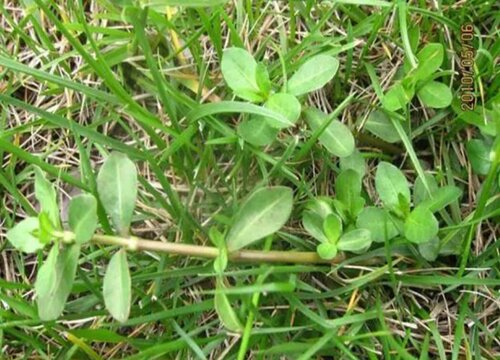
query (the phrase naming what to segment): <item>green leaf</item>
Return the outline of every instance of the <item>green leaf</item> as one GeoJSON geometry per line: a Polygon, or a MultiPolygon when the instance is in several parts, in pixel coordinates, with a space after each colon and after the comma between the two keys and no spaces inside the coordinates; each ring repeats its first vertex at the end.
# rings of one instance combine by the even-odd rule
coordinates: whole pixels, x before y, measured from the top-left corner
{"type": "Polygon", "coordinates": [[[94,196],[87,194],[82,194],[72,199],[69,205],[68,218],[69,225],[71,229],[75,234],[75,239],[76,243],[81,244],[88,242],[92,237],[98,225],[97,208],[97,202],[94,196]]]}
{"type": "Polygon", "coordinates": [[[487,175],[491,166],[490,152],[490,148],[484,141],[477,139],[473,139],[466,143],[467,154],[473,170],[476,174],[483,175],[487,175]]]}
{"type": "Polygon", "coordinates": [[[43,248],[44,244],[41,243],[38,238],[33,235],[33,232],[39,229],[39,219],[35,217],[29,217],[16,224],[12,229],[8,230],[6,236],[10,243],[17,249],[26,253],[32,253],[38,250],[43,248]]]}
{"type": "Polygon", "coordinates": [[[211,7],[224,4],[228,2],[228,0],[188,0],[190,1],[182,0],[147,0],[143,2],[142,1],[141,6],[145,7],[149,7],[157,11],[162,13],[166,13],[168,7],[176,6],[187,7],[211,7]]]}
{"type": "Polygon", "coordinates": [[[258,63],[256,71],[256,82],[262,94],[266,97],[268,97],[272,88],[271,82],[270,80],[268,71],[264,64],[260,63],[258,63]]]}
{"type": "Polygon", "coordinates": [[[333,213],[333,210],[331,206],[331,200],[327,197],[326,197],[320,196],[322,197],[317,197],[313,199],[308,202],[306,208],[319,215],[321,219],[322,219],[326,218],[329,214],[333,213]]]}
{"type": "MultiPolygon", "coordinates": [[[[429,198],[429,194],[425,187],[423,182],[420,176],[415,180],[413,192],[413,201],[415,206],[419,205],[422,202],[429,198]]],[[[434,176],[429,173],[425,173],[425,179],[429,187],[430,193],[433,194],[438,190],[438,185],[434,176]]]]}
{"type": "Polygon", "coordinates": [[[134,163],[123,154],[114,152],[106,160],[101,168],[97,177],[97,186],[100,199],[116,230],[123,235],[127,235],[129,226],[130,226],[137,196],[137,171],[134,163]]]}
{"type": "Polygon", "coordinates": [[[417,94],[419,98],[425,106],[433,108],[443,108],[447,107],[451,104],[452,100],[452,93],[449,87],[442,83],[434,81],[431,81],[423,86],[418,92],[417,94]]]}
{"type": "Polygon", "coordinates": [[[442,44],[438,43],[430,43],[421,50],[417,55],[418,62],[418,66],[413,74],[417,80],[425,80],[437,71],[441,65],[443,61],[444,55],[444,50],[442,44]]]}
{"type": "Polygon", "coordinates": [[[355,148],[353,152],[349,156],[340,158],[340,169],[343,171],[351,169],[357,172],[361,178],[365,175],[366,171],[366,167],[365,160],[361,153],[355,148]]]}
{"type": "Polygon", "coordinates": [[[343,235],[340,239],[337,245],[338,249],[344,251],[348,251],[357,253],[361,253],[367,250],[370,246],[372,241],[370,231],[366,229],[356,229],[348,232],[343,235]]]}
{"type": "Polygon", "coordinates": [[[440,242],[438,237],[434,237],[434,238],[427,242],[418,244],[418,250],[422,257],[428,261],[434,261],[438,258],[439,252],[440,242]]]}
{"type": "Polygon", "coordinates": [[[318,214],[312,211],[304,211],[302,219],[302,224],[305,230],[313,237],[317,240],[321,242],[328,242],[328,238],[326,236],[323,231],[323,223],[324,219],[318,214]]]}
{"type": "Polygon", "coordinates": [[[243,326],[231,305],[226,294],[222,291],[226,288],[221,279],[217,279],[216,288],[216,292],[214,298],[214,306],[220,320],[226,329],[230,331],[239,333],[243,331],[243,326]]]}
{"type": "Polygon", "coordinates": [[[391,121],[386,114],[379,110],[377,110],[371,113],[364,127],[370,132],[385,141],[389,143],[393,143],[398,142],[401,140],[397,131],[391,121]]]}
{"type": "Polygon", "coordinates": [[[392,210],[396,210],[399,209],[399,200],[398,193],[405,197],[409,203],[410,199],[410,192],[409,185],[403,173],[395,166],[386,162],[380,162],[377,168],[375,179],[375,186],[380,199],[384,204],[386,206],[392,210]]]}
{"type": "Polygon", "coordinates": [[[260,92],[260,89],[257,83],[257,63],[250,53],[243,49],[234,47],[233,48],[229,48],[224,51],[221,63],[221,71],[226,82],[236,95],[249,101],[258,102],[263,101],[264,99],[260,92]]]}
{"type": "Polygon", "coordinates": [[[399,233],[397,228],[386,211],[382,209],[374,207],[365,207],[359,215],[356,222],[356,227],[360,229],[365,229],[370,231],[372,240],[375,242],[384,242],[396,237],[399,233]]]}
{"type": "Polygon", "coordinates": [[[243,203],[240,209],[234,218],[233,225],[230,230],[227,237],[227,245],[229,251],[235,251],[276,232],[286,223],[291,213],[293,202],[293,192],[289,187],[277,186],[276,187],[264,188],[259,189],[250,195],[247,200],[243,203]]]}
{"type": "Polygon", "coordinates": [[[331,213],[333,214],[330,214],[324,219],[322,229],[323,227],[323,232],[326,236],[329,242],[332,243],[336,243],[340,236],[342,232],[342,222],[340,218],[335,214],[331,213]]]}
{"type": "Polygon", "coordinates": [[[420,205],[414,209],[406,219],[404,225],[404,236],[411,242],[419,244],[420,243],[424,243],[431,240],[438,235],[439,225],[437,220],[429,209],[420,205]]]}
{"type": "Polygon", "coordinates": [[[337,254],[338,250],[336,245],[332,243],[326,242],[322,243],[317,246],[317,251],[318,255],[323,259],[328,260],[334,259],[337,254]]]}
{"type": "Polygon", "coordinates": [[[265,117],[256,116],[241,122],[238,127],[238,133],[244,140],[253,145],[258,146],[263,146],[271,144],[274,140],[279,130],[268,125],[265,117]]]}
{"type": "Polygon", "coordinates": [[[45,245],[51,242],[54,238],[53,234],[55,230],[54,226],[49,218],[49,216],[46,212],[42,211],[43,212],[40,212],[38,217],[39,223],[38,233],[37,235],[39,242],[45,245]]]}
{"type": "Polygon", "coordinates": [[[59,208],[57,202],[57,196],[54,188],[52,184],[46,179],[44,174],[40,168],[35,167],[35,195],[40,204],[41,211],[46,212],[48,215],[51,222],[56,228],[60,228],[59,208]]]}
{"type": "Polygon", "coordinates": [[[351,216],[351,217],[355,218],[364,205],[365,201],[360,195],[362,186],[361,176],[355,171],[351,169],[347,169],[349,170],[342,171],[337,177],[335,184],[335,190],[337,199],[343,203],[351,216]]]}
{"type": "Polygon", "coordinates": [[[427,198],[421,202],[419,206],[428,208],[433,213],[438,211],[444,208],[455,201],[460,198],[462,194],[462,190],[457,187],[450,185],[438,188],[432,195],[432,198],[427,198]]]}
{"type": "MultiPolygon", "coordinates": [[[[347,126],[337,120],[332,120],[330,124],[326,127],[319,137],[319,142],[332,154],[339,157],[345,157],[351,155],[355,147],[353,135],[347,126]]],[[[321,128],[328,119],[327,115],[321,111],[315,108],[309,108],[304,112],[306,120],[312,131],[316,131],[321,128]]]]}
{"type": "Polygon", "coordinates": [[[38,311],[40,319],[47,321],[57,319],[63,311],[67,300],[71,292],[77,268],[80,249],[78,245],[65,246],[60,250],[58,244],[54,244],[46,260],[39,270],[35,284],[35,291],[37,298],[38,311]]]}
{"type": "Polygon", "coordinates": [[[129,317],[131,302],[131,281],[125,249],[121,249],[112,256],[104,277],[103,284],[103,295],[106,308],[113,317],[120,322],[125,322],[129,317]]]}
{"type": "Polygon", "coordinates": [[[281,128],[286,128],[291,126],[297,121],[300,116],[301,111],[301,107],[300,103],[295,96],[289,94],[283,93],[278,93],[272,95],[264,105],[267,108],[283,115],[288,121],[287,123],[279,122],[273,118],[265,118],[266,121],[271,127],[280,129],[281,128]]]}
{"type": "Polygon", "coordinates": [[[384,96],[382,100],[382,103],[385,108],[390,111],[396,111],[406,106],[410,102],[414,95],[413,87],[406,86],[403,82],[399,82],[394,85],[391,88],[384,96]]]}
{"type": "Polygon", "coordinates": [[[339,62],[335,57],[320,54],[313,57],[306,61],[294,74],[289,80],[287,84],[287,92],[295,96],[299,96],[321,88],[334,77],[339,67],[339,62]]]}

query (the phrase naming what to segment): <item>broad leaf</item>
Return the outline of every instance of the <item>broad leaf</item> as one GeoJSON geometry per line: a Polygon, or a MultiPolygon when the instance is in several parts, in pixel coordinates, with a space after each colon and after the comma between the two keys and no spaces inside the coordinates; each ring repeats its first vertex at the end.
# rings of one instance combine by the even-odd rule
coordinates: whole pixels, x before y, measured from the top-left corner
{"type": "Polygon", "coordinates": [[[434,81],[431,81],[423,86],[418,92],[417,94],[419,98],[425,106],[433,108],[443,108],[447,107],[451,104],[452,100],[452,93],[449,87],[442,83],[434,81]]]}
{"type": "Polygon", "coordinates": [[[404,225],[404,236],[411,242],[419,244],[420,243],[424,243],[431,240],[438,235],[439,225],[437,220],[429,209],[420,205],[414,209],[406,219],[404,225]]]}
{"type": "Polygon", "coordinates": [[[326,242],[322,243],[317,246],[317,252],[318,254],[322,259],[329,260],[333,259],[337,254],[338,250],[336,245],[332,243],[326,242]]]}
{"type": "Polygon", "coordinates": [[[487,175],[491,166],[490,151],[490,147],[482,140],[477,139],[473,139],[466,143],[467,154],[473,170],[476,174],[483,175],[487,175]]]}
{"type": "Polygon", "coordinates": [[[377,110],[371,113],[364,127],[370,132],[385,141],[391,143],[399,142],[401,139],[396,129],[386,114],[379,110],[377,110]]]}
{"type": "Polygon", "coordinates": [[[8,230],[6,236],[10,243],[17,249],[26,253],[32,253],[38,250],[43,248],[44,244],[41,243],[37,237],[32,234],[39,229],[39,219],[35,217],[29,217],[16,224],[12,229],[8,230]]]}
{"type": "Polygon", "coordinates": [[[334,214],[330,214],[324,219],[323,224],[323,232],[327,238],[330,243],[336,243],[340,236],[342,232],[342,222],[340,218],[336,215],[334,214]]]}
{"type": "MultiPolygon", "coordinates": [[[[425,187],[424,183],[420,177],[417,177],[414,184],[413,195],[413,201],[415,206],[419,205],[422,202],[429,198],[429,193],[425,187]]],[[[429,188],[431,194],[435,194],[438,189],[438,185],[434,176],[429,173],[425,173],[424,175],[429,188]]]]}
{"type": "Polygon", "coordinates": [[[366,167],[365,160],[361,153],[357,149],[353,149],[355,150],[349,156],[340,158],[340,169],[343,171],[351,169],[357,172],[361,178],[365,175],[366,171],[366,167]]]}
{"type": "Polygon", "coordinates": [[[385,108],[390,111],[395,111],[400,109],[406,106],[410,102],[414,95],[413,88],[406,86],[403,82],[399,82],[394,85],[391,88],[384,96],[382,100],[382,103],[385,108]]]}
{"type": "Polygon", "coordinates": [[[351,216],[351,217],[355,218],[364,205],[366,200],[360,196],[362,184],[361,177],[357,172],[351,169],[347,169],[349,170],[342,171],[337,177],[335,184],[336,198],[344,204],[346,209],[351,216]]]}
{"type": "Polygon", "coordinates": [[[69,211],[68,220],[70,228],[75,234],[75,239],[76,243],[81,244],[88,242],[94,234],[98,224],[97,209],[97,202],[94,196],[87,194],[82,194],[72,199],[69,205],[69,211]]]}
{"type": "Polygon", "coordinates": [[[286,223],[291,213],[293,202],[293,192],[289,187],[277,186],[276,187],[262,188],[251,194],[241,207],[234,219],[233,224],[227,236],[227,245],[229,251],[235,251],[276,232],[286,223]]]}
{"type": "Polygon", "coordinates": [[[264,100],[257,82],[257,63],[250,53],[243,49],[232,47],[234,48],[229,48],[224,51],[221,63],[221,70],[224,78],[229,87],[233,90],[236,95],[247,100],[255,102],[263,101],[264,100]]]}
{"type": "Polygon", "coordinates": [[[298,119],[300,115],[301,111],[301,107],[300,103],[295,96],[289,94],[283,93],[278,93],[272,95],[265,104],[265,107],[269,109],[277,112],[283,115],[288,121],[287,123],[278,122],[278,121],[272,118],[265,118],[266,122],[271,126],[275,128],[284,128],[292,126],[298,119]]]}
{"type": "Polygon", "coordinates": [[[339,62],[335,57],[320,54],[313,57],[306,61],[295,73],[289,80],[287,84],[287,92],[295,96],[299,96],[321,88],[334,77],[339,67],[339,62]]]}
{"type": "Polygon", "coordinates": [[[439,254],[439,250],[440,242],[438,237],[436,237],[425,243],[419,243],[418,246],[419,253],[420,253],[422,257],[428,261],[435,261],[437,258],[439,254]]]}
{"type": "Polygon", "coordinates": [[[243,326],[231,305],[226,294],[222,291],[226,288],[222,280],[218,279],[216,287],[216,292],[214,298],[214,305],[216,312],[225,328],[226,328],[230,331],[239,333],[243,331],[243,326]]]}
{"type": "Polygon", "coordinates": [[[239,124],[238,129],[238,133],[244,140],[253,145],[258,146],[263,146],[271,144],[274,140],[279,130],[268,125],[265,117],[256,116],[249,119],[243,121],[239,124]]]}
{"type": "Polygon", "coordinates": [[[428,78],[439,69],[443,61],[444,55],[444,50],[442,44],[438,43],[430,43],[421,50],[417,55],[418,62],[418,66],[414,73],[415,78],[419,80],[424,80],[428,78]]]}
{"type": "Polygon", "coordinates": [[[313,237],[317,240],[321,242],[328,242],[328,239],[324,233],[323,228],[323,221],[324,221],[322,217],[316,213],[312,211],[304,211],[302,219],[302,224],[305,230],[313,237]]]}
{"type": "Polygon", "coordinates": [[[386,162],[380,162],[377,168],[375,179],[375,186],[380,199],[386,206],[392,210],[399,209],[399,199],[398,194],[401,194],[410,202],[410,191],[408,182],[402,172],[395,166],[386,162]]]}
{"type": "Polygon", "coordinates": [[[56,228],[60,228],[59,208],[57,202],[57,196],[55,190],[53,186],[45,177],[41,169],[35,166],[35,195],[40,204],[41,211],[46,212],[48,215],[51,222],[56,228]]]}
{"type": "Polygon", "coordinates": [[[122,235],[126,235],[130,226],[137,196],[137,171],[134,163],[123,154],[114,152],[106,160],[101,168],[97,177],[97,186],[100,199],[116,230],[122,235]]]}
{"type": "Polygon", "coordinates": [[[428,208],[433,213],[438,211],[444,208],[460,198],[462,194],[462,190],[454,186],[448,185],[437,189],[437,191],[432,194],[432,198],[428,198],[420,203],[419,207],[420,206],[428,208]]]}
{"type": "Polygon", "coordinates": [[[385,242],[397,236],[399,232],[389,215],[384,209],[373,207],[365,207],[359,215],[356,222],[356,227],[360,229],[365,229],[370,231],[372,240],[376,242],[385,242]]]}
{"type": "Polygon", "coordinates": [[[256,70],[256,82],[262,94],[266,97],[268,97],[272,87],[268,71],[264,64],[260,63],[258,63],[256,70]]]}
{"type": "Polygon", "coordinates": [[[47,321],[57,319],[63,311],[67,300],[71,292],[77,268],[80,249],[79,245],[66,246],[59,250],[59,244],[54,244],[46,260],[39,270],[35,284],[35,290],[37,297],[38,312],[40,319],[47,321]]]}
{"type": "MultiPolygon", "coordinates": [[[[339,157],[345,157],[351,155],[355,147],[353,135],[347,126],[337,120],[332,120],[330,124],[325,128],[319,137],[319,142],[332,154],[339,157]]],[[[328,116],[320,110],[314,108],[310,108],[305,111],[305,117],[308,124],[312,130],[314,132],[321,128],[328,119],[328,116]]]]}
{"type": "Polygon", "coordinates": [[[114,318],[120,322],[125,322],[129,317],[131,302],[131,279],[125,250],[123,249],[114,254],[111,259],[105,274],[103,282],[103,295],[106,308],[114,318]]]}
{"type": "Polygon", "coordinates": [[[348,251],[357,253],[361,253],[367,250],[370,246],[372,241],[370,231],[365,229],[355,229],[344,234],[340,239],[337,245],[338,249],[344,251],[348,251]]]}
{"type": "Polygon", "coordinates": [[[319,215],[322,219],[326,218],[329,214],[333,213],[333,210],[331,206],[331,201],[328,197],[324,197],[323,196],[312,199],[308,202],[306,208],[319,215]]]}

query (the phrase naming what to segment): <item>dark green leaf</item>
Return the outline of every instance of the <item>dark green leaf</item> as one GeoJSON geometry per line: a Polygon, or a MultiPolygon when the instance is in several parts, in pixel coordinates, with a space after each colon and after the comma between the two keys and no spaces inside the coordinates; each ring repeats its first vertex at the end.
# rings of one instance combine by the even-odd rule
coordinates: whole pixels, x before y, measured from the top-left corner
{"type": "Polygon", "coordinates": [[[490,153],[490,148],[484,141],[477,139],[473,139],[466,143],[466,148],[469,160],[471,164],[472,168],[476,174],[483,175],[487,175],[491,166],[490,153]]]}
{"type": "Polygon", "coordinates": [[[291,213],[293,202],[293,192],[289,187],[277,186],[276,187],[262,188],[252,193],[242,205],[235,217],[231,228],[227,237],[227,246],[230,251],[235,251],[276,232],[286,223],[291,213]]]}

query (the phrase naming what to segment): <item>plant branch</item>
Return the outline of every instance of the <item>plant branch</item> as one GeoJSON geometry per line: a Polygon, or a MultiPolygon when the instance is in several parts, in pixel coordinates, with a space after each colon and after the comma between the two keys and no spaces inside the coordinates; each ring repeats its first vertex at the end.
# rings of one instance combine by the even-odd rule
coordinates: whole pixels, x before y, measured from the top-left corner
{"type": "MultiPolygon", "coordinates": [[[[220,252],[216,247],[163,242],[138,238],[133,236],[128,238],[115,236],[103,235],[94,235],[91,241],[97,244],[112,245],[122,246],[132,251],[152,251],[176,255],[181,255],[204,258],[216,258],[220,252]]],[[[340,255],[331,260],[325,260],[319,257],[316,252],[286,251],[239,250],[228,254],[231,261],[244,262],[271,263],[317,264],[335,264],[345,260],[345,256],[340,255]]]]}

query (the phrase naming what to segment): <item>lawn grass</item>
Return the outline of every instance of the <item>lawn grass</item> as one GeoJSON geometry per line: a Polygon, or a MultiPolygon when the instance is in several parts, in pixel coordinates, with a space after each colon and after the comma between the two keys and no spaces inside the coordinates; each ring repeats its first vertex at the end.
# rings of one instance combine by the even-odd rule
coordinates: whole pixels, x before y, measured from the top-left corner
{"type": "MultiPolygon", "coordinates": [[[[6,0],[0,4],[0,339],[1,358],[84,359],[273,359],[494,359],[500,357],[499,194],[498,160],[480,172],[490,153],[475,156],[467,146],[471,139],[483,141],[494,153],[494,141],[499,141],[499,6],[492,1],[393,1],[365,0],[333,1],[263,1],[233,0],[208,7],[180,7],[166,0],[158,10],[121,9],[120,1],[6,0]],[[224,272],[230,304],[244,327],[240,332],[228,331],[214,309],[214,294],[219,276],[210,259],[147,251],[127,252],[132,281],[132,305],[129,319],[120,324],[105,311],[102,290],[105,269],[117,247],[93,243],[82,247],[75,281],[63,315],[56,321],[42,321],[38,315],[34,290],[36,275],[48,251],[28,255],[15,250],[7,241],[6,232],[24,218],[36,215],[40,209],[34,194],[34,170],[37,165],[55,185],[64,220],[70,199],[82,191],[98,197],[97,174],[107,156],[115,151],[124,154],[137,165],[139,188],[131,233],[140,238],[164,242],[210,246],[209,226],[229,227],[242,202],[258,186],[287,186],[293,190],[293,214],[282,229],[250,249],[315,252],[317,243],[304,229],[301,220],[308,201],[317,196],[336,197],[334,184],[343,165],[319,141],[327,126],[311,131],[303,117],[293,126],[282,130],[271,144],[258,147],[242,140],[236,125],[253,115],[277,116],[275,112],[236,97],[222,77],[220,64],[225,48],[243,47],[267,66],[272,84],[278,89],[308,60],[320,53],[338,58],[340,66],[335,78],[322,88],[302,97],[303,106],[316,107],[349,127],[366,164],[363,196],[372,203],[380,203],[374,184],[377,165],[384,160],[399,167],[412,185],[419,176],[424,189],[429,189],[426,174],[432,174],[440,185],[454,185],[462,190],[462,196],[439,211],[441,243],[455,246],[453,253],[430,261],[420,255],[418,247],[402,239],[376,244],[362,254],[348,253],[332,264],[230,262],[224,272]],[[453,104],[436,110],[426,106],[416,97],[402,109],[389,113],[396,141],[387,142],[369,130],[371,114],[382,107],[384,96],[406,68],[418,64],[418,51],[431,42],[443,44],[444,62],[433,76],[452,90],[453,104]],[[473,24],[475,116],[460,111],[461,26],[473,24]]],[[[110,234],[114,231],[103,206],[98,204],[99,233],[110,234]]]]}

